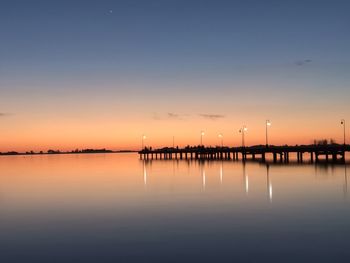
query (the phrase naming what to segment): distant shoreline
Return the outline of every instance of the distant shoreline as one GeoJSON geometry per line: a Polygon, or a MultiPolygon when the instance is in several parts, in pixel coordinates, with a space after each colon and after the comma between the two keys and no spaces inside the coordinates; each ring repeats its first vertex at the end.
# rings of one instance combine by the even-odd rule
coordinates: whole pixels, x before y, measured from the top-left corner
{"type": "Polygon", "coordinates": [[[73,151],[63,152],[59,151],[47,152],[10,152],[0,153],[0,156],[21,156],[46,155],[59,155],[78,154],[93,154],[120,153],[135,153],[139,151],[133,150],[122,150],[118,151],[106,150],[97,150],[87,151],[81,150],[83,151],[73,151]]]}

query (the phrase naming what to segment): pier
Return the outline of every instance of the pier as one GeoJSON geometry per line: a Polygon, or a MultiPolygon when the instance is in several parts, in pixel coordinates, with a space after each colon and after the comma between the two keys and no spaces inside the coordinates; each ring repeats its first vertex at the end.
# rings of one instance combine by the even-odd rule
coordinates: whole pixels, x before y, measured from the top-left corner
{"type": "Polygon", "coordinates": [[[345,153],[350,151],[350,145],[341,145],[336,144],[332,145],[312,145],[290,146],[262,146],[240,147],[206,147],[202,146],[179,148],[167,148],[169,147],[158,149],[146,148],[138,152],[141,159],[146,160],[190,159],[201,160],[240,160],[244,161],[248,160],[258,160],[265,162],[268,157],[270,157],[274,163],[280,162],[283,163],[288,163],[292,154],[296,156],[296,161],[301,163],[307,160],[311,162],[317,162],[321,161],[330,162],[345,162],[345,153]]]}

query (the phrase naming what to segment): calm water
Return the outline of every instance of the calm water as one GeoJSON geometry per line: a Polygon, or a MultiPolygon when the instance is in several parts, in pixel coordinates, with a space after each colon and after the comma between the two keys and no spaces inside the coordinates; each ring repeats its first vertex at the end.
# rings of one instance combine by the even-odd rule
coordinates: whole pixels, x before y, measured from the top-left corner
{"type": "Polygon", "coordinates": [[[16,156],[0,157],[0,262],[208,262],[346,262],[350,257],[350,198],[348,193],[346,169],[350,168],[343,165],[269,165],[249,162],[245,164],[231,161],[216,161],[201,163],[194,161],[156,161],[144,163],[134,154],[100,154],[94,155],[16,156]]]}

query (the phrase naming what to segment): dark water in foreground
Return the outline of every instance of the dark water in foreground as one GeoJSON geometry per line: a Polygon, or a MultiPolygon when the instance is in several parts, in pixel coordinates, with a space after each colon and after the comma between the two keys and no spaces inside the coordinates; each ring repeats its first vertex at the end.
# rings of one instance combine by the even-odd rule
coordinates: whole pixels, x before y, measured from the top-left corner
{"type": "Polygon", "coordinates": [[[215,161],[202,163],[182,161],[156,161],[145,163],[134,154],[101,154],[93,155],[17,156],[0,157],[0,260],[5,263],[18,262],[216,262],[347,262],[350,258],[350,197],[348,193],[346,166],[342,165],[267,165],[256,163],[225,162],[215,161]]]}

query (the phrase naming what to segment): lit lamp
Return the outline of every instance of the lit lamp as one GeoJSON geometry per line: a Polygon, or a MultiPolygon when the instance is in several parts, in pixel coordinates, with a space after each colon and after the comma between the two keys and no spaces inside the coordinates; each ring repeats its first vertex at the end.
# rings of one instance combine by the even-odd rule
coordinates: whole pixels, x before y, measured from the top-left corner
{"type": "Polygon", "coordinates": [[[220,133],[218,136],[221,140],[221,147],[223,147],[223,134],[220,133]]]}
{"type": "Polygon", "coordinates": [[[346,124],[344,119],[341,120],[341,125],[343,125],[343,138],[344,142],[343,142],[345,146],[346,142],[346,124]]]}
{"type": "Polygon", "coordinates": [[[144,135],[142,135],[142,151],[144,148],[144,141],[146,138],[146,136],[144,135]]]}
{"type": "Polygon", "coordinates": [[[203,136],[205,135],[204,131],[201,131],[200,145],[203,146],[203,136]]]}
{"type": "Polygon", "coordinates": [[[246,126],[244,125],[239,131],[242,135],[242,147],[245,147],[245,140],[244,136],[245,132],[249,131],[248,130],[246,126]]]}
{"type": "Polygon", "coordinates": [[[268,120],[266,120],[266,147],[268,147],[268,127],[272,126],[271,125],[271,122],[268,120]]]}

